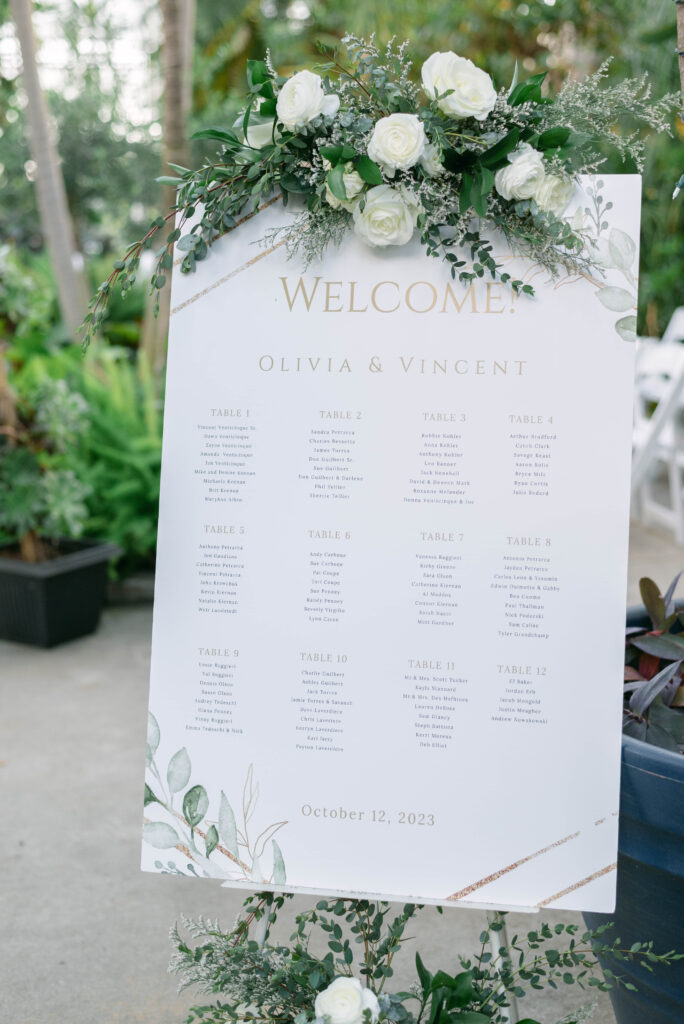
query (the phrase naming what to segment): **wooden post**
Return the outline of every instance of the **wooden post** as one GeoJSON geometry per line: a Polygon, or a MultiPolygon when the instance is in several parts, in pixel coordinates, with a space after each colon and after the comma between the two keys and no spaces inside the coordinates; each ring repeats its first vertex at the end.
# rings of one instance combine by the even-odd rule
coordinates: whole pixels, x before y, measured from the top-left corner
{"type": "Polygon", "coordinates": [[[6,343],[0,341],[0,432],[6,436],[12,441],[18,424],[15,396],[10,387],[7,374],[7,366],[5,357],[6,343]]]}
{"type": "Polygon", "coordinates": [[[42,225],[55,276],[62,315],[69,334],[74,340],[88,307],[88,288],[83,271],[75,264],[75,249],[72,225],[60,163],[46,101],[39,79],[32,19],[33,7],[31,0],[10,0],[10,7],[22,56],[22,81],[28,99],[27,114],[31,152],[37,166],[36,179],[36,192],[42,225]]]}

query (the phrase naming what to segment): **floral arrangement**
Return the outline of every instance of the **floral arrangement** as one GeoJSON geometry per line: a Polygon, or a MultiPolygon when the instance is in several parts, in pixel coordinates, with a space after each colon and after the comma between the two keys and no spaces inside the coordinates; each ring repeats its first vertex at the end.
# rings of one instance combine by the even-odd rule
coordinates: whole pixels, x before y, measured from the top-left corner
{"type": "Polygon", "coordinates": [[[672,581],[663,596],[654,580],[644,577],[639,582],[641,596],[651,624],[629,626],[626,638],[623,732],[638,739],[677,753],[684,753],[684,613],[675,602],[675,592],[681,576],[681,571],[672,581]]]}
{"type": "MultiPolygon", "coordinates": [[[[175,950],[169,969],[180,976],[180,990],[193,986],[216,997],[216,1003],[193,1006],[186,1024],[269,1021],[281,1024],[539,1024],[533,1018],[511,1016],[511,1004],[533,990],[571,985],[603,991],[620,986],[635,988],[620,976],[620,963],[631,959],[652,972],[655,964],[668,964],[682,958],[678,953],[655,954],[651,941],[624,948],[618,939],[610,943],[605,937],[610,924],[581,934],[579,926],[542,923],[522,936],[507,937],[504,914],[495,914],[480,936],[480,944],[474,956],[450,955],[450,970],[429,971],[419,953],[415,953],[416,981],[407,992],[384,991],[394,972],[393,959],[407,940],[405,929],[422,907],[408,904],[391,912],[390,904],[358,899],[322,899],[314,907],[297,915],[289,946],[271,942],[271,930],[288,896],[270,893],[249,895],[233,929],[224,933],[216,922],[183,920],[192,940],[186,941],[175,926],[171,934],[175,950]],[[320,951],[322,937],[328,945],[326,953],[320,951]],[[604,963],[602,976],[597,957],[604,963]]],[[[593,1007],[589,1004],[563,1018],[558,1024],[573,1024],[590,1019],[593,1007]]]]}
{"type": "Polygon", "coordinates": [[[284,202],[297,195],[304,205],[284,231],[289,255],[299,255],[307,265],[321,257],[329,243],[338,244],[350,229],[370,247],[404,246],[417,231],[428,255],[445,259],[463,284],[487,274],[509,284],[516,291],[532,293],[531,287],[501,271],[486,233],[497,230],[514,250],[555,275],[564,269],[580,274],[598,265],[582,226],[562,218],[580,174],[594,172],[603,161],[606,145],[642,167],[644,147],[640,127],[669,132],[669,115],[680,103],[677,93],[653,101],[645,77],[606,85],[607,63],[583,81],[568,81],[554,99],[542,95],[543,73],[497,91],[488,73],[454,52],[435,52],[421,65],[421,88],[413,81],[407,43],[389,45],[382,53],[374,41],[346,36],[346,63],[322,47],[325,59],[316,72],[302,69],[286,79],[277,74],[271,59],[247,61],[248,93],[244,110],[233,127],[206,128],[193,137],[213,139],[221,145],[217,156],[193,170],[171,165],[174,174],[158,180],[177,189],[177,206],[165,217],[157,217],[144,237],[130,246],[96,294],[84,324],[85,342],[100,328],[114,283],[125,292],[135,279],[143,251],[159,245],[151,282],[153,293],[164,287],[175,249],[182,253],[181,271],[192,272],[219,235],[232,228],[245,209],[255,212],[264,201],[280,191],[284,202]],[[160,235],[172,218],[175,224],[165,237],[160,235]]]}

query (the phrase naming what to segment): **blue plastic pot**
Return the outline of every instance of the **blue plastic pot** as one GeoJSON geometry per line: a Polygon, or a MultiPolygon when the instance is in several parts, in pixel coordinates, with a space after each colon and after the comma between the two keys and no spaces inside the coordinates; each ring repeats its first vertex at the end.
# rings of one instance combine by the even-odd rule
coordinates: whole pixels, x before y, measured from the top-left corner
{"type": "MultiPolygon", "coordinates": [[[[616,911],[614,915],[585,914],[585,919],[591,929],[612,919],[616,924],[607,937],[619,937],[627,948],[634,942],[652,939],[657,953],[673,950],[684,953],[684,756],[623,736],[619,844],[616,911]]],[[[638,991],[615,990],[610,994],[618,1024],[684,1024],[684,960],[669,966],[656,965],[653,974],[630,963],[610,964],[612,970],[624,976],[636,986],[638,991]]],[[[643,609],[632,609],[628,617],[628,625],[647,624],[643,609]]]]}

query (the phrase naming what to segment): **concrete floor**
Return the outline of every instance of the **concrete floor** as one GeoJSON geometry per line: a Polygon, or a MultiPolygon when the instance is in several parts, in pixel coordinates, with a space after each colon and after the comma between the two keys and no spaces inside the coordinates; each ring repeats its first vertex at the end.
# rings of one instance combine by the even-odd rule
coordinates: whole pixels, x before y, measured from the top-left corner
{"type": "MultiPolygon", "coordinates": [[[[150,606],[109,608],[96,635],[47,652],[0,642],[0,787],[3,795],[0,843],[0,901],[3,937],[0,961],[0,1021],[9,1024],[168,1024],[184,1020],[188,1007],[198,998],[189,993],[176,996],[175,981],[166,971],[169,955],[168,928],[181,914],[210,916],[230,927],[241,901],[239,893],[217,887],[216,882],[142,874],[138,867],[151,617],[150,606]]],[[[455,969],[457,951],[467,955],[475,948],[485,915],[480,912],[453,909],[440,916],[429,908],[410,931],[416,938],[399,961],[394,986],[404,989],[412,979],[413,950],[419,948],[427,965],[455,969]]],[[[650,573],[663,588],[684,564],[684,551],[654,532],[637,527],[633,531],[630,560],[629,602],[638,601],[637,578],[650,573]]],[[[551,1024],[589,998],[572,988],[566,992],[525,999],[520,1014],[551,1024]]],[[[607,997],[601,997],[594,1024],[613,1024],[614,1019],[607,997]]],[[[536,917],[510,915],[511,928],[526,931],[539,923],[536,917]]],[[[546,913],[545,920],[574,919],[575,915],[546,913]]]]}

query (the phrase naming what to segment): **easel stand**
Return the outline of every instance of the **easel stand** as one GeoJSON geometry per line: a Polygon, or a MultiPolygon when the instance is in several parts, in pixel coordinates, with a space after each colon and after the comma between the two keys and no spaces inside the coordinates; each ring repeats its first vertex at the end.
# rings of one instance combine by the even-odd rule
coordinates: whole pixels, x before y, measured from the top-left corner
{"type": "MultiPolygon", "coordinates": [[[[497,911],[487,911],[488,925],[501,924],[500,928],[489,930],[489,945],[493,960],[501,957],[502,948],[509,946],[509,940],[505,918],[497,911]]],[[[509,1005],[508,1009],[502,1008],[501,1013],[506,1023],[519,1020],[518,1004],[515,996],[508,994],[509,1005]]]]}

